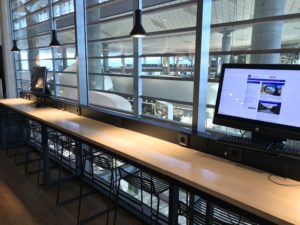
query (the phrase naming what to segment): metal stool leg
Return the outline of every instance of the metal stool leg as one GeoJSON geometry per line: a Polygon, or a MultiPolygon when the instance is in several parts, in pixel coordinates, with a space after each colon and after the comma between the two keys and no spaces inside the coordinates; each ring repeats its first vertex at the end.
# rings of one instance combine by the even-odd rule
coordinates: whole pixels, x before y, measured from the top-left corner
{"type": "Polygon", "coordinates": [[[108,225],[109,219],[110,203],[111,199],[113,198],[114,182],[114,172],[112,168],[111,172],[111,176],[112,176],[110,180],[109,194],[107,208],[108,208],[107,212],[106,221],[106,225],[108,225]]]}
{"type": "Polygon", "coordinates": [[[80,162],[82,163],[81,170],[81,175],[80,173],[81,177],[80,187],[79,196],[78,209],[77,214],[77,225],[81,224],[80,223],[80,214],[81,208],[82,198],[83,188],[84,178],[85,162],[86,162],[85,159],[80,162]]]}
{"type": "Polygon", "coordinates": [[[61,180],[61,176],[63,164],[63,152],[64,148],[65,147],[61,146],[62,149],[61,152],[59,164],[60,164],[59,167],[59,174],[57,186],[57,192],[56,205],[59,206],[60,202],[60,194],[61,180]]]}
{"type": "Polygon", "coordinates": [[[159,211],[160,199],[158,195],[157,198],[157,202],[158,200],[157,205],[156,218],[156,224],[158,225],[159,224],[158,221],[159,215],[159,211]]]}
{"type": "Polygon", "coordinates": [[[115,203],[114,216],[114,223],[112,224],[116,225],[117,215],[118,206],[119,200],[120,187],[121,179],[119,179],[117,190],[115,203]]]}
{"type": "Polygon", "coordinates": [[[40,185],[40,174],[42,169],[41,164],[42,164],[43,154],[44,154],[42,149],[41,152],[39,160],[38,171],[38,175],[37,184],[40,185]]]}

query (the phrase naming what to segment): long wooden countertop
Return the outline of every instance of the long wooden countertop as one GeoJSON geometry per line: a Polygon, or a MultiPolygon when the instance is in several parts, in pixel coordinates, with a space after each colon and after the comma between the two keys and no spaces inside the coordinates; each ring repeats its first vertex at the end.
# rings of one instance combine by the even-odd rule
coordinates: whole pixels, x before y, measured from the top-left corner
{"type": "Polygon", "coordinates": [[[97,121],[64,111],[49,107],[43,108],[36,108],[31,101],[19,99],[8,99],[0,100],[0,104],[4,105],[24,114],[69,133],[81,139],[105,148],[117,154],[129,159],[158,172],[180,181],[232,204],[261,217],[278,224],[295,224],[300,225],[300,183],[290,179],[282,180],[288,184],[294,184],[289,186],[283,186],[272,183],[268,178],[268,173],[225,160],[197,151],[187,148],[156,138],[97,121]]]}

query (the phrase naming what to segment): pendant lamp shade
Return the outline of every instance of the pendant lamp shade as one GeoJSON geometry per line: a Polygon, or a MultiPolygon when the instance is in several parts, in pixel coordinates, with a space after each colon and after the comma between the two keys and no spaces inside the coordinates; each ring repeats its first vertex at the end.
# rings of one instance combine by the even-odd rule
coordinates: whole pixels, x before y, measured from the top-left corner
{"type": "Polygon", "coordinates": [[[56,30],[52,30],[52,39],[49,45],[49,47],[54,47],[52,48],[56,47],[60,47],[61,46],[58,40],[57,39],[56,30]]]}
{"type": "Polygon", "coordinates": [[[11,50],[13,52],[20,52],[20,49],[18,48],[16,40],[13,40],[13,46],[11,50]]]}
{"type": "Polygon", "coordinates": [[[146,32],[143,27],[142,24],[142,11],[140,9],[136,9],[138,10],[135,10],[135,24],[131,32],[130,33],[131,36],[136,37],[144,37],[146,36],[146,32]]]}

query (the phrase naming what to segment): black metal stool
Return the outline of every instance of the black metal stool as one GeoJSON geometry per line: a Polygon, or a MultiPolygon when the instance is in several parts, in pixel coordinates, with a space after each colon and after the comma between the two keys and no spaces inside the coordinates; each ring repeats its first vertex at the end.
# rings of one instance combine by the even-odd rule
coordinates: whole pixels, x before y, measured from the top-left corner
{"type": "Polygon", "coordinates": [[[179,201],[178,206],[178,216],[182,216],[186,218],[186,224],[205,225],[206,223],[206,203],[201,201],[197,202],[192,206],[190,206],[181,201],[179,201]]]}
{"type": "MultiPolygon", "coordinates": [[[[40,139],[41,125],[38,123],[33,121],[26,118],[21,115],[12,112],[8,112],[6,116],[7,118],[7,126],[8,124],[7,130],[6,153],[8,157],[14,157],[14,161],[15,165],[20,165],[25,164],[25,173],[29,175],[28,168],[29,163],[34,162],[40,159],[30,159],[30,153],[34,152],[35,149],[41,149],[41,143],[38,143],[37,137],[38,135],[40,139]],[[19,156],[25,156],[25,160],[21,161],[17,160],[19,156]],[[14,148],[14,153],[9,155],[10,147],[14,148]],[[20,151],[20,147],[25,147],[25,151],[20,151]],[[12,138],[14,143],[10,146],[12,138]]],[[[30,171],[33,172],[35,171],[30,171]]]]}
{"type": "Polygon", "coordinates": [[[200,197],[199,197],[197,201],[193,204],[189,205],[181,201],[178,202],[178,216],[182,216],[186,218],[186,223],[187,225],[191,224],[200,225],[212,224],[229,225],[256,225],[257,223],[252,222],[246,218],[240,215],[218,206],[200,197]]]}
{"type": "MultiPolygon", "coordinates": [[[[5,147],[6,151],[6,155],[9,157],[15,157],[16,152],[15,148],[19,146],[24,144],[24,138],[21,140],[24,135],[24,131],[23,127],[24,119],[20,114],[7,110],[3,113],[3,116],[5,116],[5,120],[4,120],[2,125],[3,127],[3,131],[2,135],[4,135],[3,140],[3,146],[5,147]],[[14,153],[10,155],[10,149],[14,149],[14,153]]],[[[23,154],[24,155],[26,153],[21,153],[21,155],[23,154]]]]}
{"type": "Polygon", "coordinates": [[[79,170],[78,168],[81,164],[82,157],[81,154],[81,144],[74,139],[68,136],[64,135],[57,131],[53,131],[48,132],[48,140],[54,144],[54,148],[52,151],[52,156],[54,153],[54,160],[56,160],[58,164],[59,168],[57,183],[57,188],[56,205],[61,207],[61,205],[72,201],[78,198],[78,196],[73,198],[62,201],[60,195],[62,183],[66,181],[69,181],[79,176],[79,170]],[[64,167],[72,174],[62,177],[62,171],[64,167]]]}
{"type": "Polygon", "coordinates": [[[143,194],[144,191],[150,194],[151,196],[150,203],[151,221],[151,225],[153,221],[153,198],[152,200],[153,194],[157,199],[157,204],[155,220],[154,224],[158,225],[159,223],[159,214],[160,198],[160,194],[161,194],[169,189],[169,184],[165,181],[153,176],[150,174],[143,171],[139,169],[133,172],[129,172],[124,169],[125,168],[119,167],[118,166],[119,176],[119,180],[117,189],[116,198],[115,204],[116,204],[114,219],[114,224],[116,224],[116,219],[117,213],[118,203],[120,196],[120,188],[121,180],[124,180],[129,184],[140,190],[141,194],[141,199],[140,203],[142,214],[142,220],[144,219],[143,194]]]}
{"type": "Polygon", "coordinates": [[[109,216],[109,211],[113,208],[110,208],[110,201],[113,199],[114,195],[115,186],[116,180],[115,170],[116,166],[116,160],[110,155],[106,154],[102,152],[89,152],[91,153],[87,153],[83,160],[81,175],[81,181],[79,197],[79,202],[77,216],[77,223],[78,225],[93,219],[102,214],[106,212],[107,213],[106,220],[106,224],[108,224],[109,216]],[[104,185],[106,185],[105,181],[100,182],[100,180],[95,178],[95,174],[94,169],[97,168],[101,168],[101,171],[108,171],[110,175],[108,187],[108,194],[109,194],[108,198],[107,209],[99,212],[83,220],[80,220],[80,215],[82,202],[83,192],[83,186],[86,170],[85,172],[86,162],[90,162],[91,164],[91,182],[92,186],[96,185],[101,186],[105,188],[104,185]]]}
{"type": "MultiPolygon", "coordinates": [[[[25,128],[26,144],[28,145],[26,148],[26,158],[24,164],[25,162],[25,173],[28,174],[39,172],[39,168],[38,170],[33,170],[29,171],[28,168],[30,164],[30,163],[34,162],[39,161],[42,156],[42,152],[41,139],[42,139],[41,134],[41,124],[37,122],[30,120],[27,119],[25,122],[25,128]],[[40,156],[37,158],[30,158],[30,154],[35,150],[39,155],[40,156]]],[[[15,155],[15,162],[17,165],[17,155],[15,155]]]]}

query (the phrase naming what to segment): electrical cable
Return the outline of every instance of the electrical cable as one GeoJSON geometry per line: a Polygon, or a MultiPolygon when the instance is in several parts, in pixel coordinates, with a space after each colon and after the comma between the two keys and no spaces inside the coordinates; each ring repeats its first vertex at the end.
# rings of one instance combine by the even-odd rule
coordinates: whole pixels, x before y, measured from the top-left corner
{"type": "Polygon", "coordinates": [[[286,187],[300,187],[300,184],[287,184],[281,183],[277,181],[276,181],[272,178],[276,176],[277,175],[271,174],[268,176],[268,180],[277,185],[283,186],[286,187]]]}

